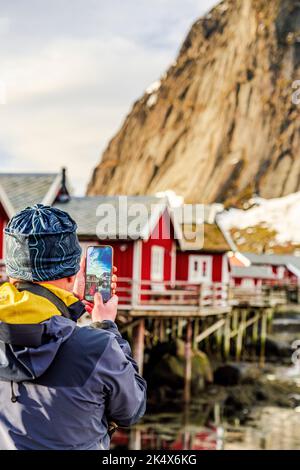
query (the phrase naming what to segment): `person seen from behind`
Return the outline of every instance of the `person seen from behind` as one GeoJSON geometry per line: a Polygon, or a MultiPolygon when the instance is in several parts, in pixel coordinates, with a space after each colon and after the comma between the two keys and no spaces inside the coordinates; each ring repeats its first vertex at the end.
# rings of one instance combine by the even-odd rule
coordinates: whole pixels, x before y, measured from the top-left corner
{"type": "Polygon", "coordinates": [[[84,301],[85,279],[85,259],[80,262],[81,250],[76,233],[77,225],[67,213],[58,209],[39,204],[21,211],[11,219],[5,230],[5,261],[9,282],[0,286],[0,449],[37,450],[105,450],[110,448],[110,422],[126,427],[135,423],[144,415],[146,404],[146,382],[139,374],[128,343],[122,337],[115,322],[117,313],[116,274],[112,278],[112,298],[104,305],[100,293],[95,293],[93,305],[84,301]],[[91,314],[92,322],[89,326],[80,327],[75,323],[87,311],[91,314]]]}

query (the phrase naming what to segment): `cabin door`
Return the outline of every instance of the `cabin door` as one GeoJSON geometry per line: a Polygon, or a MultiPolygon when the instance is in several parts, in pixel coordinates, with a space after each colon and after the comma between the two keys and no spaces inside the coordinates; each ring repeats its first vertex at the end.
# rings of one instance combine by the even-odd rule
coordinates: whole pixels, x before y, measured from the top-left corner
{"type": "Polygon", "coordinates": [[[198,284],[199,283],[212,283],[212,257],[208,256],[194,255],[189,257],[189,282],[198,284]]]}
{"type": "Polygon", "coordinates": [[[164,283],[163,285],[164,277],[164,263],[165,251],[163,247],[159,246],[152,246],[151,253],[151,280],[153,284],[153,288],[155,288],[161,290],[164,288],[164,283]]]}

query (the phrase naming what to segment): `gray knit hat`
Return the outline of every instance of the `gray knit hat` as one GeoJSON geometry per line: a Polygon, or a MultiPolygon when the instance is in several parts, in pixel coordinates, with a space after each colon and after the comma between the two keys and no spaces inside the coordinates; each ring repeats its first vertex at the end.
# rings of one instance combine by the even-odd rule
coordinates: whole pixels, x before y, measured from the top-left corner
{"type": "Polygon", "coordinates": [[[40,281],[55,280],[74,275],[79,271],[81,253],[81,249],[76,232],[77,226],[73,219],[65,212],[53,207],[37,204],[32,207],[28,207],[17,214],[10,221],[5,230],[5,256],[6,268],[8,276],[18,279],[32,281],[40,281]]]}

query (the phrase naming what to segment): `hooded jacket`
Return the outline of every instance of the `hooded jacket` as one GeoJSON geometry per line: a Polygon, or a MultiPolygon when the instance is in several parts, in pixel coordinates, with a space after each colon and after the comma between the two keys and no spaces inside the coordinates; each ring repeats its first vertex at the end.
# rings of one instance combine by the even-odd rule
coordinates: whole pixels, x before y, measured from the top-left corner
{"type": "MultiPolygon", "coordinates": [[[[136,422],[145,412],[146,392],[146,383],[138,373],[136,364],[132,358],[129,345],[121,336],[115,323],[110,321],[105,322],[107,329],[100,329],[90,326],[78,327],[74,321],[61,315],[53,303],[45,298],[27,291],[20,292],[14,285],[6,283],[0,289],[0,449],[41,450],[89,450],[108,449],[110,444],[108,432],[108,420],[112,420],[121,426],[128,426],[136,422]]],[[[71,294],[50,284],[42,284],[61,299],[68,308],[71,318],[77,318],[84,312],[84,305],[71,294]]]]}

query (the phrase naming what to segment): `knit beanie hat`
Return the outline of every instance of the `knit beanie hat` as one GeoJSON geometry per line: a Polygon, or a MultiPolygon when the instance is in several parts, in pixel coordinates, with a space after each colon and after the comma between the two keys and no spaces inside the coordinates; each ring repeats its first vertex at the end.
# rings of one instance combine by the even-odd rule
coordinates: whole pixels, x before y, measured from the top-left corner
{"type": "Polygon", "coordinates": [[[28,207],[15,215],[8,224],[5,230],[5,256],[6,268],[8,276],[17,279],[32,281],[44,281],[55,280],[75,275],[79,270],[80,265],[81,249],[76,232],[77,226],[73,219],[65,212],[59,209],[38,204],[31,207],[28,207]]]}

